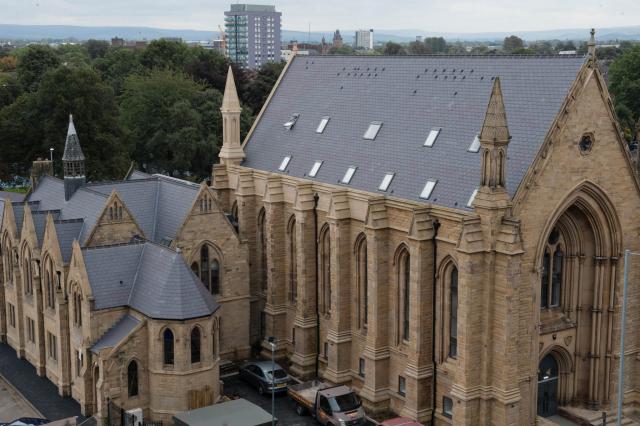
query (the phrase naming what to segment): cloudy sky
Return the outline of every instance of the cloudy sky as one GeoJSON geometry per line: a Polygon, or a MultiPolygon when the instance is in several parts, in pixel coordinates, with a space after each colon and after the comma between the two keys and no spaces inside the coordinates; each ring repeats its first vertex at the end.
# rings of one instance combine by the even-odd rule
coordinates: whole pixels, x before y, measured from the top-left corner
{"type": "MultiPolygon", "coordinates": [[[[290,30],[306,30],[310,24],[312,31],[325,31],[337,28],[418,29],[431,32],[473,32],[556,29],[640,25],[640,0],[394,0],[278,0],[253,2],[273,4],[283,13],[283,28],[290,30]]],[[[97,26],[147,26],[178,29],[215,30],[230,2],[219,0],[0,0],[0,23],[25,24],[55,24],[97,26]]]]}

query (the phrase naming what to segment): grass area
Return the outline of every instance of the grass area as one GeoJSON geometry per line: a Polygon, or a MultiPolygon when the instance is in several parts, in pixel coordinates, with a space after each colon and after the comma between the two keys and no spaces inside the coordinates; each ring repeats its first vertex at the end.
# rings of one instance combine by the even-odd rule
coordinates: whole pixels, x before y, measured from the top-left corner
{"type": "Polygon", "coordinates": [[[23,187],[3,188],[2,190],[7,192],[11,192],[25,194],[28,192],[29,188],[28,186],[25,186],[23,187]]]}

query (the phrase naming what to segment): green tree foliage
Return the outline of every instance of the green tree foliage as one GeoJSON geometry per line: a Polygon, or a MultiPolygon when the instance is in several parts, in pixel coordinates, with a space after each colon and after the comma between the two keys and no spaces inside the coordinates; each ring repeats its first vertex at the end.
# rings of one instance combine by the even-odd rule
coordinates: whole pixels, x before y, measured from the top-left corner
{"type": "Polygon", "coordinates": [[[410,43],[409,44],[408,49],[408,53],[414,55],[418,55],[431,53],[433,52],[428,51],[427,47],[426,47],[425,43],[419,41],[415,41],[410,43]]]}
{"type": "Polygon", "coordinates": [[[113,91],[108,85],[101,81],[99,74],[90,68],[69,68],[62,66],[45,74],[40,83],[37,91],[23,94],[12,104],[0,110],[0,150],[8,163],[19,163],[29,159],[48,156],[49,148],[54,147],[57,159],[63,153],[69,113],[75,114],[82,118],[75,122],[87,161],[87,171],[90,179],[99,179],[121,177],[126,170],[128,163],[127,149],[123,144],[117,121],[118,111],[113,91]]]}
{"type": "Polygon", "coordinates": [[[140,62],[140,53],[136,50],[121,48],[115,48],[108,51],[104,56],[95,60],[93,65],[100,73],[104,81],[111,85],[117,96],[121,94],[124,88],[124,81],[129,75],[141,73],[145,69],[140,62]]]}
{"type": "Polygon", "coordinates": [[[85,44],[86,49],[91,60],[95,60],[95,59],[104,57],[110,49],[110,45],[107,41],[90,39],[85,44]]]}
{"type": "Polygon", "coordinates": [[[257,114],[271,91],[283,69],[285,64],[281,62],[277,63],[273,62],[274,63],[267,63],[260,68],[254,78],[251,79],[247,84],[244,91],[245,93],[245,102],[255,108],[252,113],[257,114]]]}
{"type": "Polygon", "coordinates": [[[446,53],[448,49],[448,45],[443,37],[428,37],[424,39],[424,43],[428,53],[446,53]]]}
{"type": "Polygon", "coordinates": [[[146,75],[132,75],[125,81],[125,89],[121,99],[121,111],[120,121],[127,140],[132,148],[132,158],[147,171],[168,173],[175,176],[187,176],[191,174],[203,178],[209,174],[211,164],[215,162],[217,153],[222,142],[220,108],[223,96],[217,89],[208,89],[201,83],[196,82],[187,75],[167,70],[155,70],[146,75]]]}
{"type": "Polygon", "coordinates": [[[68,44],[57,47],[56,52],[62,65],[69,67],[87,67],[91,65],[91,59],[85,45],[68,44]]]}
{"type": "Polygon", "coordinates": [[[638,126],[640,123],[640,43],[623,54],[613,61],[609,69],[609,74],[610,90],[613,96],[617,113],[623,129],[628,129],[631,138],[638,137],[638,126]]]}
{"type": "Polygon", "coordinates": [[[60,63],[60,59],[54,50],[48,46],[38,45],[31,45],[21,53],[16,70],[17,70],[18,79],[25,89],[29,91],[33,91],[37,89],[39,81],[46,72],[57,67],[60,63]]]}
{"type": "Polygon", "coordinates": [[[354,54],[354,50],[351,46],[345,45],[338,47],[332,47],[330,48],[328,53],[332,55],[350,55],[354,54]]]}
{"type": "Polygon", "coordinates": [[[16,78],[12,74],[6,73],[0,73],[0,110],[4,107],[9,105],[13,103],[18,97],[22,91],[22,87],[16,78]]]}
{"type": "Polygon", "coordinates": [[[144,50],[141,55],[140,61],[143,66],[149,69],[159,68],[160,69],[181,70],[189,56],[188,47],[185,43],[174,41],[161,39],[152,41],[144,50]]]}
{"type": "Polygon", "coordinates": [[[383,52],[384,55],[402,55],[406,54],[406,52],[405,48],[401,45],[397,43],[393,42],[387,42],[385,45],[383,52]]]}
{"type": "Polygon", "coordinates": [[[524,43],[522,39],[514,35],[513,35],[506,37],[503,42],[503,49],[507,52],[511,52],[517,49],[525,48],[524,47],[524,43]]]}

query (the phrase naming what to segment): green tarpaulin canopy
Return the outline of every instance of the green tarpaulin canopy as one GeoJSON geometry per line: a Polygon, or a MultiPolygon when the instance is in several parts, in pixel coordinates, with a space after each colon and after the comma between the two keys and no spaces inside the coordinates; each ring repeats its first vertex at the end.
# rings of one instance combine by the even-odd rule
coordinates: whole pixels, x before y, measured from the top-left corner
{"type": "Polygon", "coordinates": [[[267,426],[271,424],[272,419],[271,414],[254,404],[244,399],[238,399],[221,403],[181,413],[174,416],[174,421],[176,426],[267,426]]]}

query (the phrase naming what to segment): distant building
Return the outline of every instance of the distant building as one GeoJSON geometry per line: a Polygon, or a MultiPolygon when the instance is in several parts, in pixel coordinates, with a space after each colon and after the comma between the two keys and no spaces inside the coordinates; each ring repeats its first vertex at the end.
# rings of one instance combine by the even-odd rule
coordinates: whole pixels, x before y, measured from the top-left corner
{"type": "Polygon", "coordinates": [[[111,40],[111,46],[116,47],[124,47],[125,45],[125,40],[121,38],[117,37],[113,37],[111,40]]]}
{"type": "Polygon", "coordinates": [[[565,50],[557,52],[559,53],[557,54],[561,55],[576,55],[577,53],[577,51],[575,50],[565,50]]]}
{"type": "Polygon", "coordinates": [[[416,36],[416,42],[421,42],[423,41],[423,37],[421,36],[416,36]]]}
{"type": "Polygon", "coordinates": [[[355,42],[354,47],[357,49],[373,50],[374,36],[374,32],[373,28],[368,30],[360,30],[356,31],[355,36],[355,42]]]}
{"type": "Polygon", "coordinates": [[[229,58],[244,68],[259,68],[263,63],[277,61],[280,56],[281,13],[275,11],[275,5],[232,4],[230,10],[225,12],[225,29],[227,44],[227,53],[229,58]]]}
{"type": "Polygon", "coordinates": [[[343,46],[343,40],[341,35],[339,29],[336,29],[333,36],[333,42],[332,40],[333,47],[334,47],[338,48],[343,46]]]}

